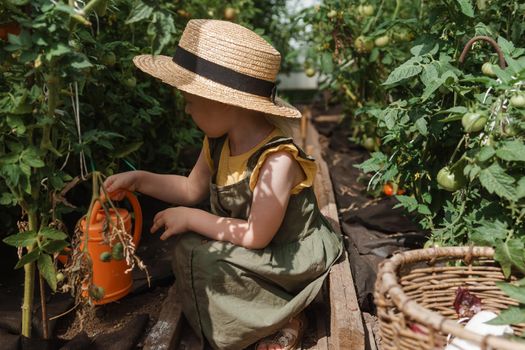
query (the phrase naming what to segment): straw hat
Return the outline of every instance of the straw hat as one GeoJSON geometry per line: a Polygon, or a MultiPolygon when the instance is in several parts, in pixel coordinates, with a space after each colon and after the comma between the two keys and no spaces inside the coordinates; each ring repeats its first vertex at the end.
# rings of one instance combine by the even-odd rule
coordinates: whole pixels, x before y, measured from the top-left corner
{"type": "Polygon", "coordinates": [[[133,62],[141,70],[183,91],[224,103],[277,116],[293,118],[302,117],[299,111],[275,96],[276,89],[275,84],[277,74],[279,70],[281,57],[278,51],[258,35],[245,27],[227,21],[195,19],[188,22],[176,50],[174,57],[159,55],[141,55],[134,57],[133,62]]]}

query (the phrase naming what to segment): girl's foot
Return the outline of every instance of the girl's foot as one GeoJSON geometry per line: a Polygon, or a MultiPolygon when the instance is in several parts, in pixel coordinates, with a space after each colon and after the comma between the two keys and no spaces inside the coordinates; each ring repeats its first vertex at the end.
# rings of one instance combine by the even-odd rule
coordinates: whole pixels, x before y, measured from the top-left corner
{"type": "Polygon", "coordinates": [[[291,319],[281,330],[274,334],[259,341],[254,349],[258,350],[295,350],[300,343],[303,332],[306,325],[306,319],[302,311],[299,315],[291,319]]]}

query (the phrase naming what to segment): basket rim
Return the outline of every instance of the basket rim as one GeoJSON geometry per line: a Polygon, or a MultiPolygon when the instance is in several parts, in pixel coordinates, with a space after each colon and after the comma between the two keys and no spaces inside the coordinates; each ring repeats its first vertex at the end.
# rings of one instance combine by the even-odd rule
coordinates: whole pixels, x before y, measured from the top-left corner
{"type": "Polygon", "coordinates": [[[376,297],[389,295],[395,306],[401,313],[430,328],[445,334],[451,334],[456,337],[478,344],[484,349],[491,348],[506,350],[525,350],[525,345],[504,338],[500,336],[488,335],[484,336],[465,329],[462,325],[436,312],[430,310],[420,305],[405,294],[401,286],[398,282],[398,274],[399,268],[405,265],[417,262],[432,261],[442,258],[449,258],[462,259],[470,266],[473,259],[480,258],[494,259],[494,251],[493,247],[470,246],[463,246],[459,247],[436,247],[406,251],[398,253],[382,262],[379,266],[375,290],[376,297]]]}

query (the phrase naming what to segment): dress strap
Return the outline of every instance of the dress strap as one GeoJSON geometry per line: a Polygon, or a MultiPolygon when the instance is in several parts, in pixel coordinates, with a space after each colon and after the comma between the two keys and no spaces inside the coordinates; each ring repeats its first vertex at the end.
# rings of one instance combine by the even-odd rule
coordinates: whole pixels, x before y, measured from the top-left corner
{"type": "Polygon", "coordinates": [[[248,171],[252,172],[257,165],[260,157],[266,150],[285,144],[290,144],[297,148],[300,157],[311,161],[315,161],[312,157],[306,154],[300,147],[296,145],[291,137],[282,136],[278,136],[273,138],[267,143],[261,147],[249,158],[247,166],[248,171]]]}
{"type": "Polygon", "coordinates": [[[217,173],[218,169],[218,165],[220,160],[221,153],[224,143],[227,139],[227,135],[223,135],[223,136],[216,138],[208,138],[209,149],[209,153],[212,161],[213,163],[212,182],[215,183],[217,173]]]}

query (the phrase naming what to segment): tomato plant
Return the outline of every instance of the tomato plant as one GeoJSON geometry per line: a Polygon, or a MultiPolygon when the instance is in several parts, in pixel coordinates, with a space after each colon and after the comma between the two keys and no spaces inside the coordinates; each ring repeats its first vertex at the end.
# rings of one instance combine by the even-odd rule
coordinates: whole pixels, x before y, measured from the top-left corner
{"type": "Polygon", "coordinates": [[[308,44],[307,56],[304,63],[306,74],[311,73],[312,68],[322,75],[321,88],[331,91],[331,103],[342,103],[346,117],[352,119],[353,132],[351,140],[369,149],[375,150],[365,144],[369,139],[382,135],[371,116],[378,113],[381,107],[389,101],[390,97],[382,83],[393,69],[408,58],[411,39],[410,34],[416,30],[420,0],[388,1],[324,0],[320,5],[306,10],[299,16],[307,25],[303,35],[308,44]]]}
{"type": "MultiPolygon", "coordinates": [[[[171,55],[182,30],[190,18],[222,18],[233,14],[226,8],[234,8],[235,17],[229,19],[251,27],[282,46],[291,31],[277,31],[276,14],[285,10],[284,1],[276,0],[260,3],[249,0],[234,0],[227,3],[217,0],[181,2],[177,1],[93,0],[84,2],[8,0],[0,4],[0,110],[3,117],[0,121],[0,205],[12,207],[2,211],[2,225],[19,223],[19,232],[4,239],[6,243],[18,248],[23,254],[15,267],[25,269],[24,299],[22,307],[22,336],[30,337],[35,266],[54,292],[59,289],[66,276],[57,267],[54,257],[68,245],[70,238],[62,221],[62,214],[70,209],[63,192],[78,179],[83,179],[96,170],[111,173],[127,166],[138,166],[161,172],[183,168],[180,155],[197,142],[201,135],[185,115],[181,96],[168,86],[138,73],[131,60],[135,54],[148,53],[171,55]],[[8,212],[16,216],[10,220],[3,218],[8,212]]],[[[112,252],[112,258],[122,259],[122,251],[112,252]]],[[[95,290],[93,298],[104,294],[95,290]]],[[[17,227],[1,231],[12,233],[17,227]]]]}

